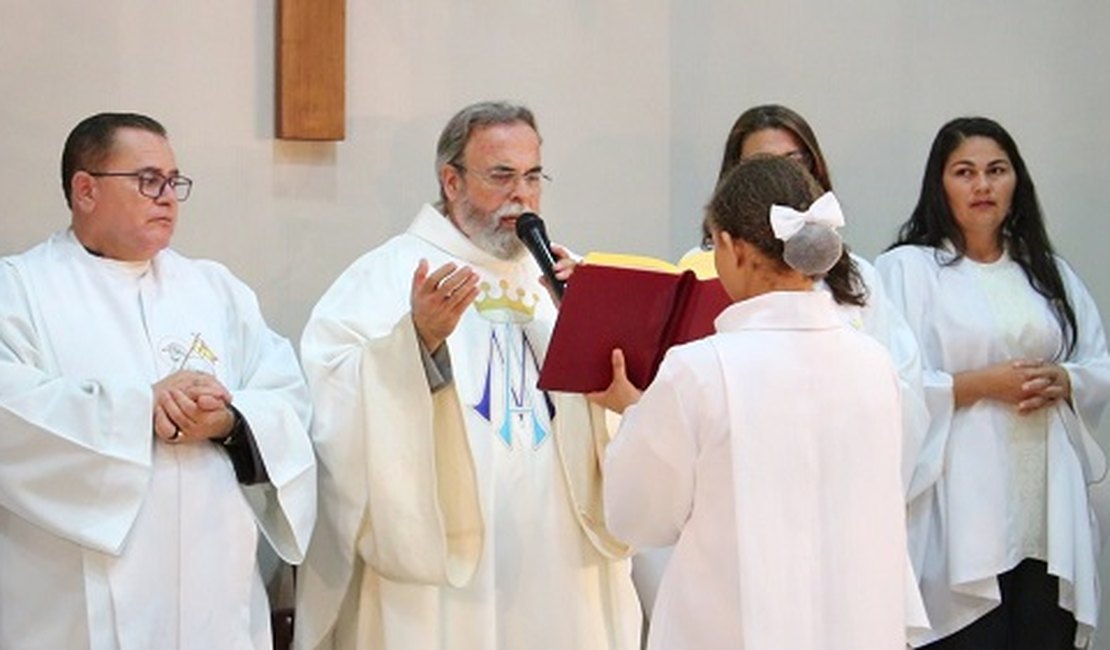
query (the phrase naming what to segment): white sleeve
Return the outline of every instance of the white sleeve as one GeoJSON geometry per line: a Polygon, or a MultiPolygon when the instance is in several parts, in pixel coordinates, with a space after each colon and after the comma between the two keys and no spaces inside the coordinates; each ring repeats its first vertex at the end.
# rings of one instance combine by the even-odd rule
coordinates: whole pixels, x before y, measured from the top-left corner
{"type": "Polygon", "coordinates": [[[70,379],[54,370],[39,318],[18,270],[12,261],[0,261],[0,459],[0,507],[75,543],[107,553],[119,554],[145,497],[151,472],[152,446],[152,391],[149,385],[117,381],[110,378],[70,379]]]}
{"type": "Polygon", "coordinates": [[[237,307],[234,312],[241,335],[240,382],[238,386],[229,386],[234,404],[250,427],[269,480],[242,488],[256,516],[260,529],[278,554],[286,561],[295,564],[304,560],[316,514],[316,481],[315,460],[308,432],[311,415],[311,404],[306,383],[290,343],[266,326],[253,292],[234,278],[230,283],[231,297],[237,307]]]}
{"type": "Polygon", "coordinates": [[[483,535],[476,478],[454,384],[432,394],[420,356],[417,333],[398,289],[398,278],[387,263],[364,266],[357,261],[323,296],[310,317],[301,341],[301,354],[312,396],[314,411],[311,435],[320,474],[318,519],[306,561],[298,575],[298,637],[312,647],[330,631],[349,587],[367,565],[380,575],[399,582],[460,586],[468,582],[477,566],[483,535]]]}
{"type": "Polygon", "coordinates": [[[665,359],[657,376],[638,402],[625,411],[619,431],[607,448],[604,469],[604,498],[607,525],[614,535],[634,547],[659,547],[673,545],[690,515],[693,506],[695,469],[698,449],[673,368],[665,359]]]}
{"type": "MultiPolygon", "coordinates": [[[[955,410],[952,374],[931,366],[926,354],[921,354],[921,385],[927,417],[927,425],[919,442],[917,456],[907,487],[907,501],[912,500],[934,484],[943,471],[944,453],[955,410]]],[[[903,247],[879,256],[875,262],[889,301],[900,314],[919,347],[933,325],[928,306],[932,303],[931,292],[935,290],[935,277],[930,277],[931,270],[919,250],[903,247]]]]}
{"type": "Polygon", "coordinates": [[[1097,306],[1087,289],[1066,263],[1058,262],[1067,293],[1075,311],[1078,328],[1077,344],[1074,354],[1062,364],[1068,371],[1072,387],[1072,400],[1077,413],[1087,428],[1094,432],[1099,425],[1110,400],[1110,355],[1107,350],[1106,336],[1097,306]]]}
{"type": "Polygon", "coordinates": [[[875,268],[862,259],[856,258],[857,264],[868,290],[868,304],[865,313],[865,331],[883,345],[889,353],[897,371],[902,397],[902,421],[903,425],[902,464],[903,487],[908,501],[913,499],[924,486],[913,480],[920,452],[926,438],[930,419],[923,387],[921,351],[916,337],[903,316],[903,312],[891,302],[881,277],[875,268]]]}

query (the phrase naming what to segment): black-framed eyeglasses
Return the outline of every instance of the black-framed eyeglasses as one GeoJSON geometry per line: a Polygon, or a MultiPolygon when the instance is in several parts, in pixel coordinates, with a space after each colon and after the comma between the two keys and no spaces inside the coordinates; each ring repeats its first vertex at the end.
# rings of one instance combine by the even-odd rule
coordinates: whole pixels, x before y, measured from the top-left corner
{"type": "Polygon", "coordinates": [[[192,179],[179,175],[174,175],[167,177],[159,173],[147,171],[127,172],[90,172],[88,174],[94,177],[132,177],[137,179],[139,193],[147,198],[158,199],[169,185],[177,201],[183,202],[189,197],[193,184],[192,179]]]}
{"type": "Polygon", "coordinates": [[[522,178],[526,188],[531,191],[539,190],[544,182],[551,182],[552,178],[541,170],[533,170],[521,173],[511,169],[503,168],[498,168],[485,172],[470,169],[460,163],[454,162],[450,164],[463,173],[471,173],[495,189],[505,192],[511,191],[522,178]]]}

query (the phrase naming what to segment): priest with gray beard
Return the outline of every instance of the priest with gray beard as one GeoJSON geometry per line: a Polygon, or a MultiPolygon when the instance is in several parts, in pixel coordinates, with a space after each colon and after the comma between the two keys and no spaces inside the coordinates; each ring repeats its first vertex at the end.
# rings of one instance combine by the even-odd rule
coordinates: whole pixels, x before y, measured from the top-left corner
{"type": "Polygon", "coordinates": [[[628,549],[607,532],[602,511],[599,457],[608,441],[602,410],[576,395],[548,394],[535,387],[556,314],[556,306],[539,280],[541,272],[515,235],[515,220],[525,212],[539,212],[544,175],[535,118],[526,107],[487,101],[464,108],[449,121],[439,139],[436,163],[441,201],[423,206],[407,231],[361,257],[339,277],[315,307],[304,332],[301,351],[315,406],[312,434],[320,466],[320,513],[306,562],[298,577],[296,648],[485,650],[527,648],[631,650],[639,644],[640,610],[629,576],[628,549]]]}

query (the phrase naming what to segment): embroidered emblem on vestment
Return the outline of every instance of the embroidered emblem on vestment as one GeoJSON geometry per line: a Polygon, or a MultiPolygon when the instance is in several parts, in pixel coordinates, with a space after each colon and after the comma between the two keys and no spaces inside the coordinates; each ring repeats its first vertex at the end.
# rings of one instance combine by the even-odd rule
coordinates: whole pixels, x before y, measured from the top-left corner
{"type": "Polygon", "coordinates": [[[533,293],[530,300],[522,287],[510,292],[508,280],[499,281],[500,293],[493,296],[489,282],[480,283],[481,294],[474,304],[478,312],[490,325],[485,376],[481,398],[473,407],[478,414],[493,425],[496,436],[508,447],[512,448],[515,429],[535,448],[540,447],[549,435],[553,410],[546,394],[536,387],[539,370],[539,362],[529,337],[527,325],[533,321],[535,309],[540,297],[533,293]]]}
{"type": "Polygon", "coordinates": [[[192,338],[186,342],[176,338],[168,338],[163,340],[159,347],[159,351],[175,371],[192,370],[215,375],[220,362],[219,357],[204,340],[200,333],[193,333],[192,338]]]}

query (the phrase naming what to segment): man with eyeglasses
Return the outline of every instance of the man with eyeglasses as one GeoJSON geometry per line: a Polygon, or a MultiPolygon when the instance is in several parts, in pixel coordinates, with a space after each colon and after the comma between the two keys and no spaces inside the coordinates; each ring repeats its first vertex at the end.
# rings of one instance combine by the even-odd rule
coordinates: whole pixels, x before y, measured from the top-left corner
{"type": "Polygon", "coordinates": [[[311,415],[308,392],[290,344],[266,327],[252,291],[215,262],[187,259],[169,249],[181,202],[188,198],[193,182],[179,172],[163,126],[138,114],[102,113],[81,121],[69,135],[62,156],[62,187],[71,212],[71,226],[24,253],[0,260],[0,648],[271,648],[268,607],[255,559],[259,528],[280,556],[293,563],[302,559],[315,513],[315,465],[306,429],[311,415]]]}
{"type": "Polygon", "coordinates": [[[361,257],[340,276],[315,307],[302,338],[302,356],[314,401],[313,438],[320,465],[320,514],[307,559],[299,572],[295,647],[371,650],[630,649],[638,647],[640,611],[631,583],[626,548],[605,531],[597,456],[607,442],[602,415],[579,396],[545,393],[536,388],[537,374],[556,315],[556,306],[539,281],[540,270],[515,235],[515,221],[523,212],[538,212],[544,175],[535,120],[527,108],[496,101],[466,106],[449,121],[438,140],[436,166],[441,200],[422,207],[407,231],[361,257]]]}

